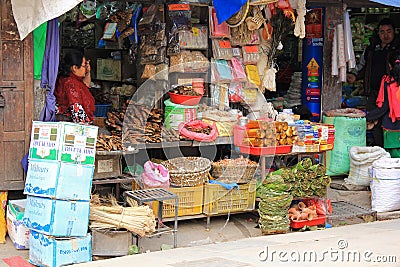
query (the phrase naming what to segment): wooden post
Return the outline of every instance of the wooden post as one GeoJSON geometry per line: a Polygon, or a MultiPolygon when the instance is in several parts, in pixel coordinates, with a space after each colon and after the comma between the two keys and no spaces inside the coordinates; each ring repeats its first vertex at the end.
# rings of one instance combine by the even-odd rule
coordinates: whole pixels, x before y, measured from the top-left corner
{"type": "Polygon", "coordinates": [[[322,111],[325,111],[339,108],[341,107],[342,89],[342,85],[340,81],[338,76],[331,76],[332,68],[332,52],[333,30],[337,23],[341,23],[343,16],[343,9],[341,5],[332,5],[325,7],[325,30],[324,37],[323,60],[323,71],[322,96],[321,105],[322,111]]]}

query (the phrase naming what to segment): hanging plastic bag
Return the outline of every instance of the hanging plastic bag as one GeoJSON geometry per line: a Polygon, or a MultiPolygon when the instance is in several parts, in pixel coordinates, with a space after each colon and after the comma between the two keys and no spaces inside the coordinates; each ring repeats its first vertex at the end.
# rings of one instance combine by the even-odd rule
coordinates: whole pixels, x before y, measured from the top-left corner
{"type": "Polygon", "coordinates": [[[7,232],[7,228],[5,215],[6,211],[7,199],[8,192],[0,192],[0,243],[5,243],[5,237],[7,232]]]}
{"type": "Polygon", "coordinates": [[[144,165],[144,171],[141,176],[143,184],[145,188],[152,188],[156,187],[169,188],[169,173],[168,171],[163,165],[159,164],[149,161],[147,161],[144,165]]]}

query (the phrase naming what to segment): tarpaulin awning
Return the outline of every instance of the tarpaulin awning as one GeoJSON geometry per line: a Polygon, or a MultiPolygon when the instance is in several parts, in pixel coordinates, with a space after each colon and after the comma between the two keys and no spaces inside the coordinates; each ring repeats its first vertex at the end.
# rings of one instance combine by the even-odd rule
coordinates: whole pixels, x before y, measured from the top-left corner
{"type": "Polygon", "coordinates": [[[385,5],[391,6],[400,7],[400,0],[372,0],[369,2],[373,2],[385,5]]]}
{"type": "Polygon", "coordinates": [[[11,0],[12,7],[14,18],[16,22],[20,37],[21,41],[31,32],[36,28],[43,23],[52,19],[58,17],[63,14],[70,10],[84,0],[11,0]]]}

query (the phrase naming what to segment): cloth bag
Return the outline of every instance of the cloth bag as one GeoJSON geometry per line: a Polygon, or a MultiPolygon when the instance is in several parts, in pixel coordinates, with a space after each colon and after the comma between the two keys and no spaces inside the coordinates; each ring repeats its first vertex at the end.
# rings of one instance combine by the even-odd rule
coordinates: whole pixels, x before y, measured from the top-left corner
{"type": "Polygon", "coordinates": [[[350,169],[348,177],[345,180],[346,183],[356,185],[365,186],[369,186],[370,182],[368,171],[368,169],[372,164],[375,161],[382,158],[390,158],[390,154],[382,148],[377,146],[371,147],[354,146],[350,148],[349,155],[350,153],[350,169]]]}

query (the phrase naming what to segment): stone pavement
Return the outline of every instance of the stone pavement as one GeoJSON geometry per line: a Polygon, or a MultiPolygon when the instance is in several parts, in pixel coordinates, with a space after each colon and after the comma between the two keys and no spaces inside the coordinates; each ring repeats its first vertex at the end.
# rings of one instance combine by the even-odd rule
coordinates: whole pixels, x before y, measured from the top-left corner
{"type": "Polygon", "coordinates": [[[229,242],[225,242],[146,253],[75,265],[74,266],[104,267],[127,266],[160,266],[181,267],[185,266],[214,267],[269,266],[288,265],[299,266],[400,266],[400,251],[399,247],[400,227],[400,219],[391,220],[336,227],[322,230],[303,232],[295,232],[290,234],[252,237],[229,242]]]}

